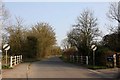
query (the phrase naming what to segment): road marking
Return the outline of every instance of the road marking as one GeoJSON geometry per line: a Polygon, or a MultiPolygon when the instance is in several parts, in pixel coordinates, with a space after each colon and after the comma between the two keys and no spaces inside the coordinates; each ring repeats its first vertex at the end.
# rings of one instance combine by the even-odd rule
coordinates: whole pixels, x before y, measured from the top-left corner
{"type": "Polygon", "coordinates": [[[106,73],[98,71],[92,70],[89,69],[89,71],[96,73],[102,76],[100,77],[103,78],[103,77],[106,78],[116,78],[113,76],[107,75],[106,73]]]}
{"type": "Polygon", "coordinates": [[[101,72],[93,70],[88,70],[95,73],[102,74],[101,72]]]}
{"type": "Polygon", "coordinates": [[[30,68],[31,63],[29,63],[29,65],[27,67],[26,77],[27,79],[28,80],[28,76],[30,68]]]}

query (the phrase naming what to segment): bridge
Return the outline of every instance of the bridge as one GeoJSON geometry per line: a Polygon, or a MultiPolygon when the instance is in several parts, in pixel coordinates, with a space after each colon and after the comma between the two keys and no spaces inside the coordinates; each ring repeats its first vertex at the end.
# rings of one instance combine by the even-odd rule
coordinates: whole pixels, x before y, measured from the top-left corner
{"type": "Polygon", "coordinates": [[[3,78],[115,78],[118,73],[118,68],[101,70],[93,70],[89,69],[76,65],[70,63],[66,63],[61,60],[60,58],[56,57],[50,57],[52,58],[45,59],[41,61],[39,61],[28,63],[22,63],[18,65],[12,69],[3,70],[2,74],[3,78]]]}

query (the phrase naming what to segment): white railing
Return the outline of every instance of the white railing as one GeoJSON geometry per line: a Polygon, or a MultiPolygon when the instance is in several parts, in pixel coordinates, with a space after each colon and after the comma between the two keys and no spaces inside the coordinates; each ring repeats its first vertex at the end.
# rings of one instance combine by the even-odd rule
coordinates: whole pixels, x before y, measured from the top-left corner
{"type": "Polygon", "coordinates": [[[12,67],[22,62],[22,55],[18,55],[20,56],[11,56],[10,59],[10,67],[12,67]]]}
{"type": "Polygon", "coordinates": [[[71,55],[70,56],[70,62],[75,62],[88,65],[88,56],[81,56],[75,55],[77,56],[71,55]]]}

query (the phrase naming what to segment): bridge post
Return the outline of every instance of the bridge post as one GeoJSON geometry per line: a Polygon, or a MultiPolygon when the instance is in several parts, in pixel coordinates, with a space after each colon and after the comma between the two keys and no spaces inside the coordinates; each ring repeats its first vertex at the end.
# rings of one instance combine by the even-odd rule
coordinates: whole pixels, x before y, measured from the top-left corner
{"type": "Polygon", "coordinates": [[[21,56],[20,58],[21,55],[19,55],[19,63],[21,63],[21,58],[20,60],[21,56]]]}
{"type": "Polygon", "coordinates": [[[13,62],[12,58],[13,58],[11,55],[10,60],[10,67],[14,67],[12,65],[12,60],[13,62]]]}
{"type": "Polygon", "coordinates": [[[116,54],[114,54],[113,57],[113,64],[115,68],[116,66],[116,54]]]}
{"type": "Polygon", "coordinates": [[[14,64],[15,66],[16,64],[16,57],[15,55],[14,64]]]}
{"type": "Polygon", "coordinates": [[[22,56],[21,54],[20,62],[22,62],[22,56]]]}
{"type": "Polygon", "coordinates": [[[86,56],[86,63],[88,66],[88,56],[86,56]]]}

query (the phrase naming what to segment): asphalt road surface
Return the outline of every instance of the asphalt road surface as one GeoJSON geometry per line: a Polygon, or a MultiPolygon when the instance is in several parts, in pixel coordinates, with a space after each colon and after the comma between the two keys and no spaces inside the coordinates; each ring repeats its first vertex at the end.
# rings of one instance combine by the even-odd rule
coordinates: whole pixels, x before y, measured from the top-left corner
{"type": "Polygon", "coordinates": [[[115,76],[117,73],[117,69],[114,69],[112,73],[112,70],[113,69],[104,71],[100,70],[93,70],[87,69],[79,66],[73,65],[75,64],[66,63],[61,60],[57,57],[52,57],[52,58],[41,60],[43,61],[39,61],[30,63],[24,63],[20,64],[15,67],[14,68],[14,69],[5,70],[4,69],[2,74],[3,78],[111,78],[115,77],[115,76]]]}

